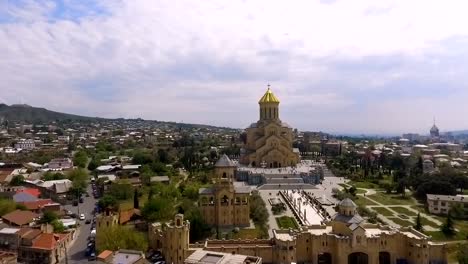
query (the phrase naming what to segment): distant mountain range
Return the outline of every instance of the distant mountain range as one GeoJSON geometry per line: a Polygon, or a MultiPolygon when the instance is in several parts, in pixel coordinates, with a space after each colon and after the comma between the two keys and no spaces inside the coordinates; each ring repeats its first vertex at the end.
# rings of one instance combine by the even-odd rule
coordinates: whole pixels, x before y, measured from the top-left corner
{"type": "Polygon", "coordinates": [[[62,113],[48,110],[44,108],[40,108],[34,107],[24,104],[14,104],[10,106],[4,104],[0,104],[0,118],[2,118],[11,121],[17,121],[29,123],[45,123],[60,120],[58,121],[67,120],[88,120],[97,119],[97,118],[81,116],[77,115],[62,113]]]}
{"type": "MultiPolygon", "coordinates": [[[[111,118],[89,117],[57,112],[42,108],[35,107],[25,104],[19,104],[7,105],[0,102],[0,121],[5,120],[16,122],[21,122],[35,124],[40,124],[66,120],[86,120],[90,121],[97,120],[126,120],[122,118],[111,118]]],[[[212,125],[182,123],[151,120],[144,120],[146,121],[172,125],[182,128],[210,128],[225,129],[231,131],[238,129],[233,128],[212,126],[212,125]]]]}

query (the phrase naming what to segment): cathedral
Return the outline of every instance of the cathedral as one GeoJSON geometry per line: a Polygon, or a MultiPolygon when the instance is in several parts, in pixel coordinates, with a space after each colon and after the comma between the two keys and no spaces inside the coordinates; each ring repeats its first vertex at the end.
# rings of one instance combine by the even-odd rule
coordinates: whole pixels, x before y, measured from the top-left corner
{"type": "Polygon", "coordinates": [[[277,168],[281,167],[294,166],[298,163],[300,159],[298,150],[292,147],[294,137],[292,128],[287,124],[281,121],[279,117],[279,100],[268,87],[266,92],[259,101],[259,121],[250,125],[246,130],[246,138],[245,143],[241,151],[241,155],[240,162],[245,165],[255,167],[277,168]]]}

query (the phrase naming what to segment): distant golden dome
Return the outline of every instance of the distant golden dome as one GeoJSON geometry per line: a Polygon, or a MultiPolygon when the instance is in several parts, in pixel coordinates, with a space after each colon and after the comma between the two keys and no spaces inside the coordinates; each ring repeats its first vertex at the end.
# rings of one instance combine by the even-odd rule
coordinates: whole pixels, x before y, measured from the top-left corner
{"type": "Polygon", "coordinates": [[[270,89],[269,86],[266,92],[259,101],[259,103],[280,103],[279,99],[276,97],[270,89]]]}

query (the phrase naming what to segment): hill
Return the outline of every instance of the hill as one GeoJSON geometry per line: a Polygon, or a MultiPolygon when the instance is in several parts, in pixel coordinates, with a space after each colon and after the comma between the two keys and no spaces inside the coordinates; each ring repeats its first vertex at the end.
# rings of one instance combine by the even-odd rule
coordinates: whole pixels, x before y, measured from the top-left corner
{"type": "Polygon", "coordinates": [[[58,120],[60,121],[69,119],[72,120],[91,120],[96,118],[63,113],[48,110],[44,108],[38,108],[23,104],[16,104],[9,106],[5,104],[0,104],[0,119],[5,119],[11,121],[17,121],[29,123],[46,123],[58,120]]]}

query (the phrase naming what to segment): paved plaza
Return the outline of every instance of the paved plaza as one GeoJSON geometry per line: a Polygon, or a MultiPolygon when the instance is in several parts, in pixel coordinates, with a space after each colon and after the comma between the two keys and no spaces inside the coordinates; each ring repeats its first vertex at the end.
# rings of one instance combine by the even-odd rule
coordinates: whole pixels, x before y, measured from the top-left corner
{"type": "MultiPolygon", "coordinates": [[[[317,198],[329,200],[333,204],[322,206],[331,217],[337,212],[334,209],[334,204],[340,202],[332,196],[332,188],[342,188],[337,184],[345,183],[345,179],[341,177],[335,177],[324,165],[324,179],[321,184],[313,185],[308,184],[307,188],[299,189],[301,188],[294,188],[297,196],[300,194],[296,191],[306,191],[311,196],[317,198]]],[[[273,236],[272,229],[279,229],[276,220],[277,217],[283,216],[287,216],[295,218],[294,214],[288,206],[286,206],[286,211],[278,215],[274,215],[271,210],[271,206],[268,200],[269,198],[278,197],[283,203],[288,204],[279,193],[279,191],[289,189],[289,192],[293,191],[289,188],[284,188],[284,186],[278,187],[270,187],[276,189],[262,189],[261,186],[257,190],[264,201],[265,201],[267,209],[269,213],[269,218],[268,222],[269,226],[269,234],[271,238],[273,236]]],[[[310,208],[309,207],[313,206],[307,203],[301,206],[303,214],[305,208],[306,210],[307,219],[309,225],[320,224],[319,218],[316,209],[310,208]]],[[[301,164],[313,164],[309,161],[302,161],[301,164]]],[[[270,169],[274,171],[278,169],[270,169]]]]}

